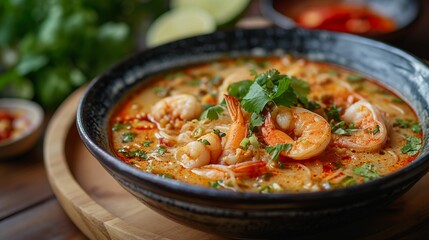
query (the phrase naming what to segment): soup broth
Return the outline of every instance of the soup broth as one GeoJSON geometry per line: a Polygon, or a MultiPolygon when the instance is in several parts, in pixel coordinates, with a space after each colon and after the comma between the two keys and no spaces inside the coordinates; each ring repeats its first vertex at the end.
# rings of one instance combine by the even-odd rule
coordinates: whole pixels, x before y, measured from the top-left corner
{"type": "Polygon", "coordinates": [[[111,145],[119,158],[137,168],[163,177],[211,188],[264,193],[320,191],[351,186],[376,179],[396,171],[415,159],[421,146],[422,135],[418,119],[410,106],[395,94],[368,77],[341,67],[286,55],[281,57],[249,58],[238,58],[194,65],[155,76],[118,106],[111,118],[111,145]]]}

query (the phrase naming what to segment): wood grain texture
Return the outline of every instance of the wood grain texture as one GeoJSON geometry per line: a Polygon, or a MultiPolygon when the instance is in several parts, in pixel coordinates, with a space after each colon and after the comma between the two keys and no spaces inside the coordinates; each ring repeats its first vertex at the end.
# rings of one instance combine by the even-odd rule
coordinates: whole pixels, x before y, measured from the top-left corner
{"type": "MultiPolygon", "coordinates": [[[[185,227],[158,214],[141,203],[119,185],[88,152],[79,138],[75,125],[74,116],[80,91],[71,97],[60,109],[54,117],[47,134],[45,144],[45,163],[51,185],[58,199],[67,213],[73,221],[89,238],[95,239],[220,239],[222,238],[185,227]]],[[[428,235],[429,219],[429,175],[426,175],[409,191],[390,205],[375,211],[367,217],[353,220],[350,224],[332,229],[311,233],[298,239],[328,238],[334,235],[339,238],[360,238],[371,239],[404,238],[411,236],[416,239],[428,235]]]]}
{"type": "Polygon", "coordinates": [[[64,212],[54,197],[53,197],[28,210],[13,216],[5,220],[0,222],[0,239],[73,239],[77,240],[82,239],[86,239],[74,225],[70,221],[64,213],[64,212]]]}

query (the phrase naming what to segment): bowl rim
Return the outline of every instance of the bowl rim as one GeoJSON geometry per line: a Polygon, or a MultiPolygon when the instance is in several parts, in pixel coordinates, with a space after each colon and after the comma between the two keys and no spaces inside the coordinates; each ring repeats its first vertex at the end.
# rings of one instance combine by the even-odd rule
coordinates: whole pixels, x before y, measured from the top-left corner
{"type": "MultiPolygon", "coordinates": [[[[296,28],[301,28],[292,18],[281,13],[274,8],[273,2],[277,0],[264,0],[259,2],[259,6],[262,16],[270,20],[274,24],[280,27],[287,29],[296,28]]],[[[392,31],[387,32],[383,33],[361,34],[354,34],[359,36],[376,38],[386,36],[392,35],[396,33],[400,32],[409,27],[414,23],[415,23],[420,16],[422,12],[421,7],[421,2],[418,0],[411,0],[416,6],[416,12],[407,23],[399,27],[397,27],[392,31]]]]}
{"type": "MultiPolygon", "coordinates": [[[[78,132],[86,147],[104,167],[113,169],[116,175],[133,182],[148,183],[157,188],[151,191],[167,191],[181,195],[191,196],[197,199],[224,200],[234,202],[251,201],[247,203],[257,203],[261,202],[282,204],[291,203],[312,202],[315,200],[327,200],[336,197],[341,197],[346,196],[351,198],[361,196],[371,192],[379,190],[383,186],[394,186],[405,179],[410,179],[420,174],[422,177],[429,169],[429,153],[421,154],[411,163],[397,171],[377,179],[364,183],[343,188],[312,192],[293,192],[262,194],[261,193],[228,191],[199,186],[190,184],[176,180],[163,178],[154,174],[143,171],[128,164],[115,157],[99,146],[90,138],[82,120],[84,113],[84,106],[92,89],[112,72],[130,65],[127,63],[134,62],[139,56],[155,52],[159,49],[173,45],[185,41],[193,41],[202,37],[210,37],[217,34],[232,34],[236,32],[253,32],[274,30],[290,32],[293,35],[295,31],[314,32],[317,34],[324,33],[329,34],[342,41],[347,41],[364,45],[369,45],[374,48],[386,50],[394,54],[416,63],[415,67],[423,68],[427,72],[429,72],[429,65],[419,58],[403,50],[397,48],[391,45],[357,35],[320,30],[311,30],[298,28],[290,29],[275,28],[255,29],[236,29],[197,36],[184,39],[162,45],[133,54],[124,60],[118,63],[91,81],[80,100],[76,116],[76,121],[78,132]]],[[[427,136],[423,134],[423,141],[428,141],[427,136]]]]}
{"type": "Polygon", "coordinates": [[[0,148],[5,148],[9,146],[25,139],[31,135],[38,130],[41,126],[43,122],[44,114],[43,108],[38,104],[36,102],[24,99],[14,98],[0,98],[0,109],[23,110],[25,114],[26,119],[31,123],[30,127],[21,134],[15,138],[11,138],[0,142],[0,148]],[[8,105],[3,105],[6,103],[8,105]]]}

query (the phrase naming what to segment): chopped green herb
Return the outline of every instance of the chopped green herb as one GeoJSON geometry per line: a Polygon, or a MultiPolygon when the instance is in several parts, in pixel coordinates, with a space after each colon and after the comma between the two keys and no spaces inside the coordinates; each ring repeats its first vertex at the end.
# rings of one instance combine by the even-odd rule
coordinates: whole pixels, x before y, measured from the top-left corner
{"type": "Polygon", "coordinates": [[[355,128],[354,123],[348,123],[344,121],[341,121],[333,125],[331,122],[331,132],[332,132],[339,135],[344,135],[348,136],[352,135],[353,132],[359,131],[359,130],[355,128]]]}
{"type": "Polygon", "coordinates": [[[224,109],[221,105],[217,105],[210,107],[203,112],[200,117],[201,120],[205,119],[214,120],[218,119],[221,114],[223,113],[224,109]]]}
{"type": "Polygon", "coordinates": [[[309,91],[309,84],[306,82],[296,78],[280,74],[278,70],[272,69],[256,76],[254,81],[250,86],[247,92],[241,101],[242,107],[248,112],[260,114],[265,107],[269,103],[286,106],[288,107],[297,105],[299,103],[303,104],[306,108],[308,105],[308,101],[306,97],[309,91]]]}
{"type": "Polygon", "coordinates": [[[414,137],[407,137],[406,140],[407,140],[407,144],[405,146],[401,148],[401,152],[404,154],[407,154],[411,156],[417,154],[420,149],[422,145],[422,143],[421,139],[414,137]]]}
{"type": "Polygon", "coordinates": [[[149,157],[145,151],[141,150],[136,150],[129,153],[131,154],[129,155],[133,156],[143,159],[149,159],[149,157]]]}
{"type": "Polygon", "coordinates": [[[112,131],[116,131],[125,130],[125,129],[127,130],[131,129],[131,125],[130,124],[120,123],[115,123],[112,128],[112,131]]]}
{"type": "Polygon", "coordinates": [[[353,177],[349,176],[348,176],[339,184],[343,187],[346,187],[354,185],[356,185],[356,181],[353,177]]]}
{"type": "Polygon", "coordinates": [[[156,151],[156,153],[161,154],[159,155],[164,155],[162,154],[166,153],[166,149],[164,147],[160,146],[156,151]]]}
{"type": "Polygon", "coordinates": [[[342,121],[340,120],[340,116],[342,109],[343,108],[339,107],[335,106],[337,105],[331,104],[329,108],[330,109],[324,109],[325,112],[328,118],[328,120],[333,120],[338,122],[342,121]]]}
{"type": "Polygon", "coordinates": [[[284,163],[280,161],[277,161],[277,164],[280,169],[283,169],[284,167],[284,163]]]}
{"type": "Polygon", "coordinates": [[[243,138],[241,142],[240,141],[240,146],[245,150],[249,149],[248,148],[249,143],[250,145],[250,139],[248,138],[243,138]]]}
{"type": "Polygon", "coordinates": [[[213,182],[210,181],[208,182],[210,187],[214,188],[218,188],[222,187],[223,181],[224,180],[217,180],[213,182]]]}
{"type": "Polygon", "coordinates": [[[249,90],[250,86],[252,85],[253,81],[249,80],[241,80],[243,81],[235,82],[228,86],[228,94],[235,97],[239,100],[243,99],[249,90]]]}
{"type": "Polygon", "coordinates": [[[249,129],[251,132],[255,132],[254,131],[257,127],[262,126],[262,125],[264,121],[264,117],[259,114],[253,113],[252,113],[250,122],[249,129]]]}
{"type": "Polygon", "coordinates": [[[255,146],[253,147],[258,148],[259,146],[259,142],[256,136],[254,135],[256,134],[252,134],[250,137],[246,138],[245,138],[240,142],[240,146],[245,150],[247,150],[249,146],[250,145],[255,146]]]}
{"type": "Polygon", "coordinates": [[[122,136],[123,137],[122,140],[123,143],[127,143],[133,141],[134,137],[138,134],[131,132],[126,132],[128,133],[123,133],[122,136]]]}
{"type": "Polygon", "coordinates": [[[260,182],[269,181],[273,175],[271,172],[267,172],[269,173],[266,173],[258,177],[258,182],[260,182]]]}
{"type": "Polygon", "coordinates": [[[310,111],[314,111],[316,109],[320,109],[321,107],[319,103],[318,105],[318,103],[314,101],[310,101],[308,104],[308,108],[310,111]]]}
{"type": "Polygon", "coordinates": [[[165,79],[170,80],[172,80],[176,78],[185,76],[186,75],[182,72],[176,72],[174,73],[170,73],[165,76],[165,79]]]}
{"type": "Polygon", "coordinates": [[[271,191],[271,186],[267,185],[265,186],[260,186],[258,189],[259,192],[262,193],[270,193],[271,191]]]}
{"type": "Polygon", "coordinates": [[[194,138],[198,138],[202,136],[204,132],[204,129],[202,127],[198,127],[194,129],[192,133],[192,135],[194,138]]]}
{"type": "Polygon", "coordinates": [[[331,163],[333,164],[332,168],[334,170],[336,170],[341,168],[345,166],[340,162],[336,161],[331,163]]]}
{"type": "Polygon", "coordinates": [[[277,145],[273,147],[269,146],[265,147],[265,150],[272,156],[271,160],[277,160],[279,156],[282,151],[288,152],[291,149],[292,145],[293,144],[277,144],[277,145]]]}
{"type": "Polygon", "coordinates": [[[399,126],[401,128],[409,128],[415,133],[417,133],[421,131],[421,128],[418,122],[415,122],[410,120],[406,120],[398,119],[399,118],[395,119],[395,123],[393,125],[394,127],[399,126]]]}
{"type": "Polygon", "coordinates": [[[350,82],[354,83],[359,82],[365,79],[364,78],[364,77],[360,75],[356,74],[350,74],[349,76],[348,74],[347,80],[350,82]]]}
{"type": "Polygon", "coordinates": [[[373,135],[377,134],[380,130],[379,124],[378,126],[377,124],[375,128],[372,132],[373,135]]]}
{"type": "Polygon", "coordinates": [[[398,98],[393,98],[392,101],[396,103],[400,103],[401,104],[405,102],[401,99],[399,98],[398,98]]]}
{"type": "Polygon", "coordinates": [[[326,72],[329,74],[334,75],[338,75],[338,71],[337,71],[333,69],[330,69],[326,72]]]}
{"type": "Polygon", "coordinates": [[[149,140],[144,142],[141,144],[145,147],[149,147],[152,142],[153,144],[153,141],[149,140]]]}
{"type": "Polygon", "coordinates": [[[199,79],[193,79],[185,83],[188,85],[191,86],[199,86],[201,84],[201,80],[199,79]]]}
{"type": "Polygon", "coordinates": [[[157,96],[162,97],[164,97],[168,95],[168,91],[169,91],[167,88],[163,87],[157,87],[155,88],[154,89],[154,90],[157,96]]]}
{"type": "Polygon", "coordinates": [[[362,165],[354,168],[353,171],[353,172],[355,175],[363,177],[365,182],[376,179],[381,177],[373,164],[366,163],[362,165]]]}
{"type": "Polygon", "coordinates": [[[170,174],[156,174],[162,178],[168,179],[172,179],[174,177],[170,174]]]}
{"type": "Polygon", "coordinates": [[[213,129],[213,132],[219,136],[220,137],[225,137],[226,135],[226,134],[222,132],[218,129],[213,129]]]}
{"type": "Polygon", "coordinates": [[[210,142],[208,140],[204,139],[199,139],[198,141],[204,144],[205,145],[210,145],[210,142]]]}

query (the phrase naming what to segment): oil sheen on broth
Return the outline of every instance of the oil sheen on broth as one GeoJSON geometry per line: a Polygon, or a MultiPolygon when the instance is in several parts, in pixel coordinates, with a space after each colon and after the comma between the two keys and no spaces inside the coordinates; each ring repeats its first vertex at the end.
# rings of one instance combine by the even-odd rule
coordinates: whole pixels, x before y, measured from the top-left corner
{"type": "Polygon", "coordinates": [[[376,179],[400,169],[415,159],[421,146],[422,134],[418,120],[411,107],[396,95],[367,77],[340,67],[286,55],[278,57],[230,59],[190,66],[155,76],[120,104],[111,118],[111,145],[119,158],[135,167],[162,177],[213,188],[266,193],[287,192],[320,191],[351,186],[376,179]]]}

